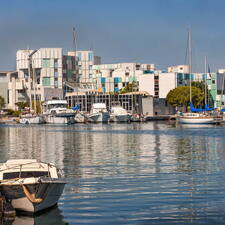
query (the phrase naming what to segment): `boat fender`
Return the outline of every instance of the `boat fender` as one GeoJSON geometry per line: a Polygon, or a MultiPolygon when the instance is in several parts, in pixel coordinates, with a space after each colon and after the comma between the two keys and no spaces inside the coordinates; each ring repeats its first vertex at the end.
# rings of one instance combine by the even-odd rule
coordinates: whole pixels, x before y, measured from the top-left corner
{"type": "Polygon", "coordinates": [[[25,185],[22,185],[24,193],[29,200],[30,201],[33,203],[39,204],[39,203],[43,202],[44,199],[42,198],[37,198],[36,199],[35,194],[31,194],[28,189],[25,185]]]}

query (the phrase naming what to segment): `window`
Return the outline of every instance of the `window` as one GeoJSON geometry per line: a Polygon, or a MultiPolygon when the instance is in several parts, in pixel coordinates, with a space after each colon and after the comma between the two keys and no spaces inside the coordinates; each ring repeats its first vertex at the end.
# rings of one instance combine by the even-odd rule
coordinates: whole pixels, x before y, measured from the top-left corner
{"type": "Polygon", "coordinates": [[[4,173],[3,175],[3,179],[10,179],[19,178],[19,175],[22,179],[23,178],[35,177],[48,176],[48,171],[38,172],[40,171],[27,171],[25,172],[18,172],[4,173]]]}
{"type": "Polygon", "coordinates": [[[212,84],[215,84],[215,80],[212,80],[212,84]]]}
{"type": "Polygon", "coordinates": [[[57,88],[58,88],[58,80],[59,79],[55,78],[54,83],[54,87],[57,88]]]}
{"type": "Polygon", "coordinates": [[[128,76],[129,76],[129,72],[125,72],[125,75],[128,76]]]}
{"type": "Polygon", "coordinates": [[[54,77],[58,77],[58,71],[54,71],[54,77]]]}
{"type": "Polygon", "coordinates": [[[43,77],[42,80],[42,85],[45,86],[50,86],[50,77],[43,77]]]}
{"type": "Polygon", "coordinates": [[[93,53],[88,53],[88,61],[93,61],[93,53]]]}
{"type": "Polygon", "coordinates": [[[46,59],[42,59],[42,67],[45,68],[50,68],[50,59],[48,58],[44,58],[46,59]]]}
{"type": "Polygon", "coordinates": [[[58,66],[58,59],[54,59],[54,68],[57,68],[58,66]]]}
{"type": "Polygon", "coordinates": [[[81,52],[78,52],[77,55],[79,62],[82,58],[81,52]]]}

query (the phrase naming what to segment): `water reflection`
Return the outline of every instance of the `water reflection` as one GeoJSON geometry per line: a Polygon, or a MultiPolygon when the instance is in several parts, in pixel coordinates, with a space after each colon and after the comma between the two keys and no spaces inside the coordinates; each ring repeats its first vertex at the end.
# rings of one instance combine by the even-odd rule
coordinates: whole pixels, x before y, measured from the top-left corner
{"type": "Polygon", "coordinates": [[[2,161],[8,158],[26,157],[35,158],[40,160],[52,162],[63,169],[68,181],[63,195],[59,202],[59,207],[62,211],[65,219],[69,224],[180,224],[209,224],[213,221],[216,223],[224,220],[225,204],[224,198],[225,194],[225,149],[224,145],[225,139],[225,128],[210,125],[206,126],[177,126],[159,122],[151,123],[117,124],[104,124],[65,126],[34,126],[30,127],[14,126],[8,126],[0,127],[0,156],[2,161]]]}
{"type": "Polygon", "coordinates": [[[16,217],[12,219],[8,218],[3,218],[1,222],[1,225],[48,225],[52,224],[57,225],[64,225],[69,224],[65,222],[61,211],[57,208],[59,207],[54,207],[54,208],[49,210],[45,213],[41,214],[42,215],[31,217],[33,216],[16,216],[16,217]]]}

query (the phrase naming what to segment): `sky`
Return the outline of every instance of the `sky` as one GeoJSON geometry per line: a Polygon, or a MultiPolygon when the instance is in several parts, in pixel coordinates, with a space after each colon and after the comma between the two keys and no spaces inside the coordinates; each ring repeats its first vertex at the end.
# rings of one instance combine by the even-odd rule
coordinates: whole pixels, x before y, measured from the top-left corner
{"type": "Polygon", "coordinates": [[[0,0],[0,70],[16,70],[16,51],[20,49],[34,49],[48,47],[56,47],[63,48],[64,54],[73,49],[72,30],[75,26],[78,50],[94,50],[95,55],[101,56],[103,63],[133,62],[148,63],[154,63],[157,69],[165,69],[169,66],[183,64],[185,63],[185,58],[187,45],[188,29],[192,30],[193,71],[198,72],[204,72],[204,57],[207,56],[211,71],[215,71],[220,68],[225,68],[225,0],[0,0]]]}

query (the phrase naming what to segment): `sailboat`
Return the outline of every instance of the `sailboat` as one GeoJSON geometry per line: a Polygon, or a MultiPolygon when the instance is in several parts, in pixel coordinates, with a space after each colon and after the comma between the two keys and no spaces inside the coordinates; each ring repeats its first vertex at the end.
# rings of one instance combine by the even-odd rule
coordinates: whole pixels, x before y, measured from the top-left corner
{"type": "Polygon", "coordinates": [[[31,91],[33,88],[34,92],[34,114],[30,113],[23,115],[22,114],[19,120],[19,123],[24,124],[39,124],[44,123],[44,118],[38,115],[37,116],[36,99],[36,77],[35,70],[32,66],[32,58],[33,54],[34,54],[39,50],[35,50],[30,53],[29,52],[28,58],[28,62],[29,80],[29,91],[30,97],[29,95],[30,110],[31,112],[32,104],[32,96],[31,91]],[[32,77],[31,75],[32,73],[32,77]]]}
{"type": "MultiPolygon", "coordinates": [[[[205,95],[205,109],[197,109],[193,106],[192,101],[192,89],[191,85],[192,79],[191,77],[192,73],[192,61],[191,42],[191,30],[189,30],[188,41],[189,59],[189,66],[190,92],[190,113],[183,113],[177,117],[178,122],[184,124],[210,124],[215,123],[214,117],[207,114],[206,111],[210,111],[206,101],[206,92],[205,95]]],[[[206,87],[206,82],[205,85],[206,87]]]]}

